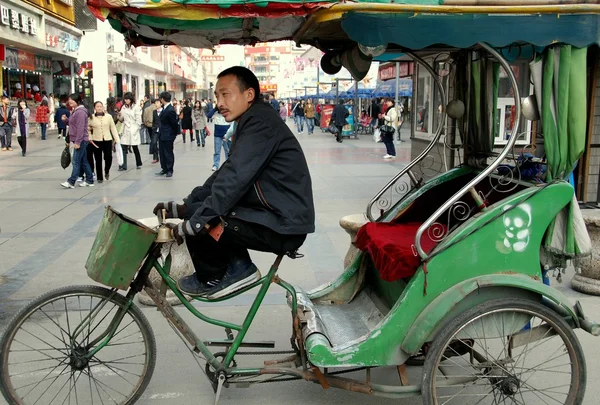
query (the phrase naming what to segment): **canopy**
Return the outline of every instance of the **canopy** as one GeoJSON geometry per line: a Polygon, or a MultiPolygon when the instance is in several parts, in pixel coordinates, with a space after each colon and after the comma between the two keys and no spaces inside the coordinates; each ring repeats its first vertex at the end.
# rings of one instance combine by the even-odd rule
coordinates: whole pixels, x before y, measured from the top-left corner
{"type": "MultiPolygon", "coordinates": [[[[386,97],[391,98],[396,96],[395,84],[395,80],[393,79],[382,83],[373,91],[372,96],[375,97],[386,97]]],[[[399,79],[398,92],[398,97],[412,97],[412,79],[399,79]]]]}
{"type": "Polygon", "coordinates": [[[403,0],[401,4],[388,0],[361,0],[344,3],[333,0],[319,1],[281,0],[87,0],[90,10],[100,19],[108,18],[114,28],[125,35],[126,40],[134,46],[175,44],[201,48],[212,48],[218,44],[238,44],[245,45],[293,38],[298,43],[309,44],[325,51],[347,49],[356,42],[369,46],[391,44],[387,51],[393,53],[408,49],[421,49],[434,45],[466,48],[480,42],[486,42],[496,47],[525,43],[543,47],[559,42],[581,47],[600,43],[600,5],[582,0],[578,3],[558,4],[551,0],[546,4],[540,4],[540,0],[522,0],[518,6],[495,6],[492,0],[477,1],[491,5],[465,5],[473,2],[458,0],[452,0],[452,5],[445,5],[451,0],[403,0]]]}
{"type": "Polygon", "coordinates": [[[366,88],[366,87],[362,82],[358,82],[358,89],[357,93],[355,90],[355,86],[351,86],[345,93],[347,98],[354,98],[356,97],[366,99],[371,97],[374,90],[373,88],[366,88]]]}

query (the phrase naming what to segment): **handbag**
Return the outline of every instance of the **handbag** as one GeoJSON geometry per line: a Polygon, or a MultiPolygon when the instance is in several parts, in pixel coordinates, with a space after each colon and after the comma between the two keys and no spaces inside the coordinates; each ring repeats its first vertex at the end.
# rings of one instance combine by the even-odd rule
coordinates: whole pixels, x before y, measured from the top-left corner
{"type": "Polygon", "coordinates": [[[335,125],[331,124],[330,124],[328,128],[328,132],[333,133],[331,134],[336,134],[338,133],[338,129],[335,125]]]}
{"type": "Polygon", "coordinates": [[[380,131],[382,135],[392,135],[395,133],[395,129],[392,126],[388,125],[384,125],[380,127],[380,131]]]}
{"type": "Polygon", "coordinates": [[[61,166],[64,170],[65,169],[71,164],[71,156],[69,146],[67,145],[63,151],[62,151],[60,160],[61,166]]]}
{"type": "Polygon", "coordinates": [[[379,128],[376,128],[373,133],[373,138],[375,143],[377,143],[382,142],[380,130],[379,128]]]}

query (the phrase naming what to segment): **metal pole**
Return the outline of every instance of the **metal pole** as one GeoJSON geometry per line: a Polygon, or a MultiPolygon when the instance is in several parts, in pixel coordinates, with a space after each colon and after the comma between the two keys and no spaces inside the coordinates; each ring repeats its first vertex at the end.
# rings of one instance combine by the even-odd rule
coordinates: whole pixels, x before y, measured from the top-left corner
{"type": "Polygon", "coordinates": [[[317,63],[317,95],[317,99],[321,98],[319,97],[320,93],[319,89],[320,79],[320,63],[317,63]]]}
{"type": "Polygon", "coordinates": [[[399,100],[399,71],[400,63],[398,62],[396,62],[395,67],[395,103],[397,107],[399,100]]]}
{"type": "Polygon", "coordinates": [[[74,66],[74,62],[71,61],[70,64],[71,81],[70,85],[71,89],[71,93],[75,93],[75,75],[74,66]]]}
{"type": "Polygon", "coordinates": [[[337,106],[339,99],[339,79],[336,78],[336,96],[335,103],[337,106]]]}

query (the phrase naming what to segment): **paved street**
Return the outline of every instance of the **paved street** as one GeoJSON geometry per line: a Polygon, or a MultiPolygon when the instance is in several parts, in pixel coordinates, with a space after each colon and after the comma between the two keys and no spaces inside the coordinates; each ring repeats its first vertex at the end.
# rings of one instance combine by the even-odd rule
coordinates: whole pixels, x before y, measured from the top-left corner
{"type": "MultiPolygon", "coordinates": [[[[106,204],[134,218],[149,217],[156,202],[182,198],[211,174],[213,149],[210,137],[206,148],[198,148],[195,143],[182,144],[180,136],[175,147],[176,158],[174,178],[156,178],[157,166],[150,163],[147,146],[143,146],[143,169],[118,172],[114,164],[110,181],[92,188],[61,189],[60,184],[70,175],[70,167],[65,171],[58,165],[63,143],[51,135],[47,141],[29,140],[27,158],[22,158],[18,150],[0,153],[0,331],[17,310],[34,297],[55,288],[75,284],[93,284],[87,277],[84,266],[106,204]]],[[[311,169],[316,207],[317,232],[309,236],[301,251],[306,258],[293,261],[285,258],[279,274],[286,281],[309,289],[333,279],[342,269],[342,261],[348,248],[349,236],[338,226],[338,220],[345,215],[364,212],[368,200],[410,159],[410,142],[398,146],[398,158],[394,161],[383,161],[384,145],[373,143],[372,136],[366,135],[337,144],[331,136],[323,134],[317,129],[313,136],[299,135],[311,169]]],[[[141,307],[153,327],[157,339],[158,357],[153,379],[139,403],[191,405],[214,403],[212,389],[188,352],[155,308],[141,307]]],[[[422,404],[420,399],[395,400],[375,398],[333,389],[323,392],[319,385],[303,382],[266,384],[245,389],[229,389],[223,394],[221,404],[385,404],[422,404]]],[[[283,292],[273,287],[248,336],[248,340],[275,340],[278,350],[289,349],[289,313],[283,292]]],[[[585,405],[596,405],[600,394],[600,348],[600,341],[578,331],[586,354],[588,370],[588,386],[585,405]]],[[[235,299],[203,307],[208,316],[240,322],[254,295],[245,294],[235,299]]],[[[568,274],[558,288],[570,297],[581,300],[588,314],[600,318],[600,298],[582,295],[571,290],[568,274]]],[[[216,329],[192,320],[188,314],[180,311],[200,336],[224,339],[216,329]]],[[[275,256],[266,254],[253,254],[258,267],[266,270],[275,256]]],[[[376,371],[381,379],[396,382],[398,373],[394,369],[376,371]]],[[[259,365],[262,358],[241,358],[241,366],[259,365]]],[[[421,370],[409,370],[409,379],[420,381],[421,370]]]]}

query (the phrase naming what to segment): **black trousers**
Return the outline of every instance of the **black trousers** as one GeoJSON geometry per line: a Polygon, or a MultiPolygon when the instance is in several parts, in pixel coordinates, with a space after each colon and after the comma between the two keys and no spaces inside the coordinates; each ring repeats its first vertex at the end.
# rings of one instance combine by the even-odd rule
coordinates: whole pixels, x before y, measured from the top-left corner
{"type": "Polygon", "coordinates": [[[161,167],[163,172],[169,173],[173,172],[174,163],[175,159],[173,149],[173,145],[174,141],[167,141],[159,140],[159,151],[161,167]]]}
{"type": "MultiPolygon", "coordinates": [[[[27,150],[27,137],[25,136],[19,136],[18,135],[17,140],[22,150],[22,154],[25,155],[27,150]]],[[[13,134],[9,135],[12,136],[12,135],[13,134]]],[[[7,144],[10,145],[10,143],[7,144]]]]}
{"type": "Polygon", "coordinates": [[[305,241],[307,235],[282,235],[262,225],[243,221],[236,218],[228,217],[225,220],[225,229],[218,242],[207,234],[186,238],[186,243],[199,280],[203,282],[222,278],[226,271],[229,263],[240,260],[251,260],[247,249],[281,254],[297,250],[305,241]]]}
{"type": "Polygon", "coordinates": [[[337,134],[336,135],[336,140],[338,141],[342,140],[342,134],[343,126],[336,126],[338,130],[337,134]]]}
{"type": "Polygon", "coordinates": [[[130,147],[132,148],[135,155],[136,162],[136,166],[142,166],[142,161],[138,145],[122,145],[123,155],[124,161],[122,167],[127,170],[127,160],[128,148],[130,147]]]}
{"type": "MultiPolygon", "coordinates": [[[[96,175],[98,180],[104,180],[104,174],[108,174],[112,165],[112,141],[96,141],[95,144],[99,147],[97,148],[91,145],[87,147],[89,152],[90,148],[92,150],[95,162],[95,169],[96,175]],[[102,160],[104,160],[104,171],[103,169],[102,160]]],[[[93,171],[94,169],[93,165],[92,167],[93,171]]]]}
{"type": "Polygon", "coordinates": [[[159,133],[151,129],[149,129],[150,136],[151,140],[149,151],[153,156],[153,160],[159,160],[159,133]]]}

